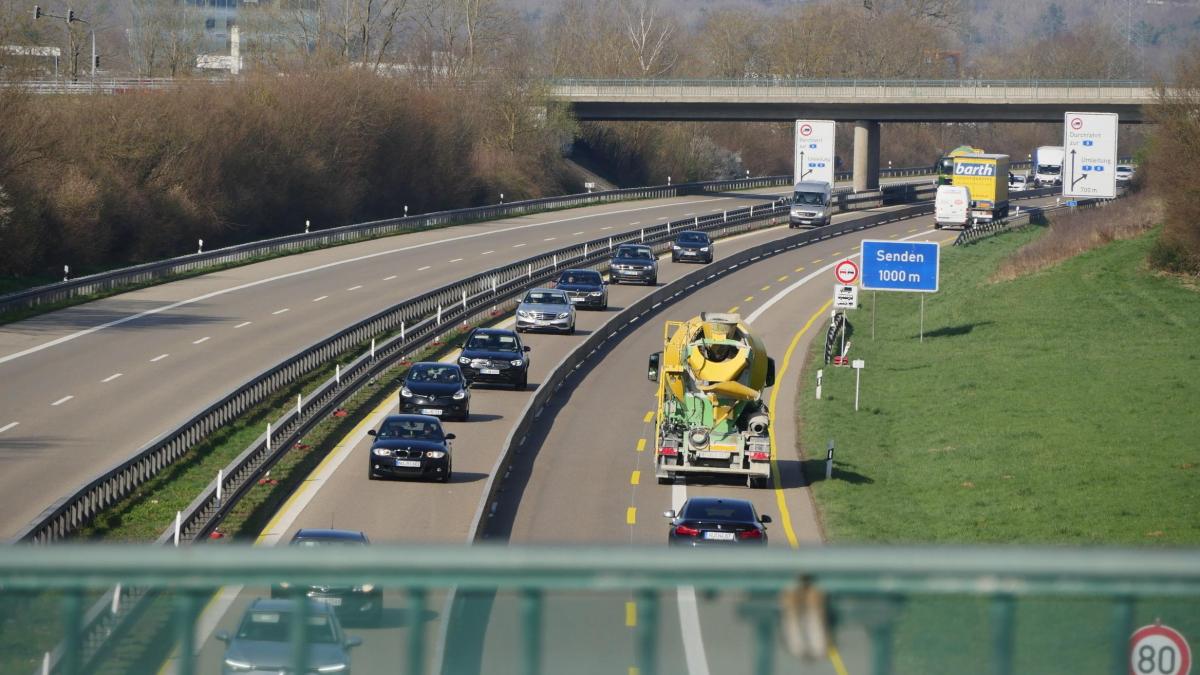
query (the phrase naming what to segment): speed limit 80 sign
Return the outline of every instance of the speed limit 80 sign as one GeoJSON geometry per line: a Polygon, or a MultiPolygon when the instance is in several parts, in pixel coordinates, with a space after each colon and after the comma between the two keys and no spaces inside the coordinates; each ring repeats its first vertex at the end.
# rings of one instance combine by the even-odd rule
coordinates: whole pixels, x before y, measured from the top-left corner
{"type": "Polygon", "coordinates": [[[1135,631],[1130,640],[1130,675],[1189,675],[1191,664],[1191,655],[1188,643],[1178,631],[1163,625],[1147,625],[1135,631]]]}

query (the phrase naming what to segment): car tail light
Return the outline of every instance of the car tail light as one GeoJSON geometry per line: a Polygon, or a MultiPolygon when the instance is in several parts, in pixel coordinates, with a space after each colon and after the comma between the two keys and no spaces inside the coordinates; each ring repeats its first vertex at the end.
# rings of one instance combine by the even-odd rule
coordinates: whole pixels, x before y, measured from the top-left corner
{"type": "Polygon", "coordinates": [[[670,456],[678,456],[678,451],[676,447],[665,446],[659,449],[659,455],[670,456]]]}
{"type": "Polygon", "coordinates": [[[752,452],[748,454],[752,461],[770,461],[770,452],[752,452]]]}
{"type": "Polygon", "coordinates": [[[701,530],[684,525],[679,525],[674,528],[674,534],[677,536],[685,536],[694,537],[700,535],[700,531],[701,530]]]}
{"type": "Polygon", "coordinates": [[[759,529],[753,528],[738,532],[738,539],[762,539],[763,534],[759,529]]]}

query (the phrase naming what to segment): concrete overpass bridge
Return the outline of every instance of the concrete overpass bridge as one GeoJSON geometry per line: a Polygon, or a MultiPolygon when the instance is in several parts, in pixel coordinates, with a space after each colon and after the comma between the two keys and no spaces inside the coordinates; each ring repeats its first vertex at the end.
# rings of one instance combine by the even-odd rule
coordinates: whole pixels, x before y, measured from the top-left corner
{"type": "Polygon", "coordinates": [[[1066,111],[1116,112],[1123,123],[1144,123],[1146,106],[1156,103],[1156,90],[1150,83],[1133,81],[1024,81],[1002,80],[927,81],[869,80],[614,80],[561,80],[551,83],[551,96],[569,103],[578,119],[590,121],[788,121],[799,119],[823,119],[855,123],[854,180],[855,190],[875,189],[878,185],[880,122],[1061,122],[1066,111]]]}

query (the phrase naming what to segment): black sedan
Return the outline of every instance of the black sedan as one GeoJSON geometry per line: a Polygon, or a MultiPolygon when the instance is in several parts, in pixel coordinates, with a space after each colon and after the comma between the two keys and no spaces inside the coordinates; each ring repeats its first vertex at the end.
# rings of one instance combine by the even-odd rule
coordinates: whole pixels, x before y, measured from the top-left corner
{"type": "Polygon", "coordinates": [[[684,231],[679,233],[672,247],[672,262],[677,262],[681,260],[694,261],[709,263],[713,262],[715,250],[714,244],[707,233],[695,231],[684,231]]]}
{"type": "Polygon", "coordinates": [[[768,540],[765,524],[770,523],[772,519],[766,515],[758,516],[752,503],[746,500],[698,497],[687,500],[680,511],[670,510],[663,513],[671,522],[668,537],[668,544],[687,546],[724,545],[766,545],[768,540]]]}
{"type": "MultiPolygon", "coordinates": [[[[351,585],[314,585],[307,588],[305,595],[310,599],[333,608],[337,614],[347,620],[360,618],[369,623],[378,623],[383,611],[382,589],[373,584],[351,585]]],[[[357,547],[371,544],[365,533],[359,531],[332,529],[310,529],[299,529],[288,543],[292,546],[307,548],[336,546],[357,547]]],[[[292,592],[290,585],[286,583],[272,585],[271,598],[289,597],[292,592]]]]}
{"type": "Polygon", "coordinates": [[[372,481],[378,477],[402,477],[432,479],[448,483],[452,477],[452,457],[450,440],[454,439],[456,435],[445,433],[439,420],[433,416],[399,414],[387,417],[378,430],[371,430],[367,433],[375,438],[370,451],[368,476],[372,481]]]}
{"type": "Polygon", "coordinates": [[[451,363],[421,362],[412,365],[407,373],[399,395],[399,404],[400,412],[451,418],[465,421],[469,418],[470,398],[469,384],[458,364],[451,363]]]}
{"type": "Polygon", "coordinates": [[[477,328],[468,333],[457,362],[468,382],[477,382],[511,384],[518,390],[526,389],[528,383],[529,357],[530,348],[523,345],[519,336],[510,330],[477,328]]]}
{"type": "Polygon", "coordinates": [[[581,308],[608,309],[608,289],[600,273],[590,269],[570,269],[563,272],[555,284],[555,288],[565,291],[573,304],[581,308]]]}

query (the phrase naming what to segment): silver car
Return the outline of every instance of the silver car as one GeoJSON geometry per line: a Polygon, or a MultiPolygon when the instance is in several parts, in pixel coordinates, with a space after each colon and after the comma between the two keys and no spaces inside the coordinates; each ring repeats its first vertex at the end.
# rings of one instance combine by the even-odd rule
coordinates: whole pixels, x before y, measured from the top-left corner
{"type": "MultiPolygon", "coordinates": [[[[217,639],[228,644],[223,659],[222,674],[229,675],[236,673],[288,673],[292,662],[291,623],[296,607],[295,600],[278,600],[256,599],[245,612],[236,632],[232,635],[223,631],[216,634],[217,639]]],[[[309,605],[307,638],[310,672],[333,673],[351,673],[350,650],[361,644],[361,639],[344,635],[332,606],[304,599],[309,605]]]]}
{"type": "Polygon", "coordinates": [[[521,332],[538,330],[545,331],[564,332],[568,334],[574,334],[576,325],[576,310],[566,292],[558,289],[536,288],[527,292],[518,306],[516,313],[516,331],[521,332]]]}

